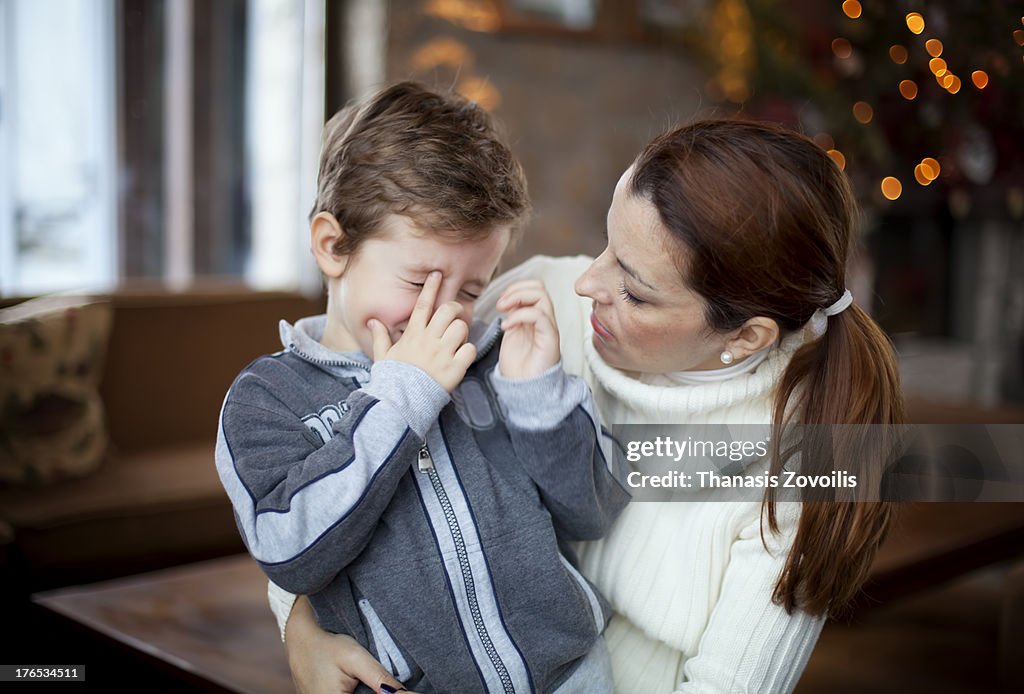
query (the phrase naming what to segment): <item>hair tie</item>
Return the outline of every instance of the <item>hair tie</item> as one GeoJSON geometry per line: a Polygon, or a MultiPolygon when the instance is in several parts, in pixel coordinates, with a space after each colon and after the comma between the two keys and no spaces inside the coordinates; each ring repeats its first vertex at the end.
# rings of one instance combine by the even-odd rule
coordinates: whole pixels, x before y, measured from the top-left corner
{"type": "Polygon", "coordinates": [[[825,334],[828,324],[828,318],[842,312],[852,304],[853,300],[852,294],[847,288],[841,297],[831,305],[827,307],[815,310],[808,322],[808,326],[812,337],[815,338],[820,337],[825,334]]]}
{"type": "Polygon", "coordinates": [[[849,289],[845,289],[843,294],[838,300],[828,307],[821,309],[824,316],[829,317],[839,314],[850,306],[853,301],[853,296],[849,289]]]}

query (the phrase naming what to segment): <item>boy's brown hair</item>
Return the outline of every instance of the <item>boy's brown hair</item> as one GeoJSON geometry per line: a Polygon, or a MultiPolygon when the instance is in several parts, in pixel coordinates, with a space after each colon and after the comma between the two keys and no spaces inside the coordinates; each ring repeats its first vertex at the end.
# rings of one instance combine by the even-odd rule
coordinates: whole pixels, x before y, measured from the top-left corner
{"type": "Polygon", "coordinates": [[[345,233],[333,248],[339,256],[354,253],[363,241],[375,234],[387,214],[407,215],[424,231],[458,239],[483,238],[500,225],[509,225],[514,235],[525,222],[530,206],[524,173],[503,139],[493,118],[484,109],[454,93],[435,93],[414,82],[400,82],[337,112],[324,126],[315,205],[309,219],[324,211],[334,215],[345,233]]]}

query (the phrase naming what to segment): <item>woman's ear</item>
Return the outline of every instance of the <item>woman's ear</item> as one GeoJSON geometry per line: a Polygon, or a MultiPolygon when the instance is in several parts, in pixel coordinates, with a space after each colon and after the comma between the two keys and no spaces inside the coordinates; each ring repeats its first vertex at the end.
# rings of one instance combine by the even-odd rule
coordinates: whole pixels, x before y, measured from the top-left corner
{"type": "Polygon", "coordinates": [[[318,266],[325,277],[329,279],[340,277],[344,271],[350,255],[340,255],[335,252],[336,245],[346,234],[335,217],[327,212],[320,212],[313,219],[311,223],[311,249],[318,266]]]}
{"type": "Polygon", "coordinates": [[[773,344],[778,340],[780,332],[776,321],[767,317],[757,316],[750,319],[742,326],[734,337],[728,341],[727,348],[736,360],[740,360],[773,344]]]}

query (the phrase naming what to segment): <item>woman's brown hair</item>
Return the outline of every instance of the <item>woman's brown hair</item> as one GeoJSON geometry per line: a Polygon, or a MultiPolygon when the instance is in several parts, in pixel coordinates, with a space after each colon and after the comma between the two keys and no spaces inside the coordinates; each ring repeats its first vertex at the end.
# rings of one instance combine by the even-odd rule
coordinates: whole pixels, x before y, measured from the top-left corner
{"type": "MultiPolygon", "coordinates": [[[[697,122],[663,134],[646,147],[636,162],[630,192],[652,202],[678,245],[678,257],[689,286],[703,298],[708,328],[720,332],[734,331],[755,315],[773,319],[783,333],[801,330],[816,311],[834,304],[844,294],[847,262],[855,243],[858,212],[847,177],[826,153],[806,137],[775,124],[725,118],[697,122]]],[[[809,474],[858,469],[880,474],[886,455],[871,427],[829,427],[816,425],[895,425],[903,422],[903,405],[895,354],[887,336],[857,304],[828,319],[827,332],[797,348],[782,376],[774,397],[771,448],[771,474],[778,474],[798,453],[801,471],[809,474]],[[784,444],[792,423],[802,425],[795,445],[784,444]]],[[[880,502],[805,496],[794,540],[772,598],[790,612],[797,608],[813,614],[836,614],[848,607],[862,586],[891,519],[892,504],[880,502]]],[[[768,488],[762,505],[769,530],[778,534],[776,489],[768,488]]]]}

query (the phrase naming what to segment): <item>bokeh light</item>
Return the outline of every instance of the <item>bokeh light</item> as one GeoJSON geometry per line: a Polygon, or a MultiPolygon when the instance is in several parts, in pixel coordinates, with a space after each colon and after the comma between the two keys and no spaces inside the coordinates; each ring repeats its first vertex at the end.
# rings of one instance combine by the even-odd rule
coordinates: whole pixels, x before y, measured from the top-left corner
{"type": "Polygon", "coordinates": [[[911,80],[902,80],[899,85],[899,90],[904,99],[911,100],[915,99],[918,93],[918,88],[915,82],[911,80]]]}
{"type": "Polygon", "coordinates": [[[897,178],[890,176],[884,178],[881,183],[881,190],[883,195],[889,200],[895,200],[899,198],[902,192],[902,184],[897,178]]]}
{"type": "Polygon", "coordinates": [[[827,133],[819,133],[812,138],[818,146],[827,151],[832,150],[835,146],[834,139],[827,133]]]}
{"type": "Polygon", "coordinates": [[[982,70],[976,70],[971,74],[972,81],[975,87],[979,89],[983,89],[989,84],[989,78],[986,72],[982,70]]]}
{"type": "Polygon", "coordinates": [[[906,64],[908,57],[908,53],[906,48],[902,45],[894,44],[889,48],[889,54],[894,63],[899,64],[906,64]]]}
{"type": "Polygon", "coordinates": [[[468,99],[476,103],[486,111],[493,112],[501,105],[501,94],[490,80],[484,77],[465,77],[457,84],[457,91],[468,99]]]}
{"type": "Polygon", "coordinates": [[[933,38],[926,41],[925,46],[928,53],[933,57],[939,57],[943,51],[943,45],[941,41],[933,38]]]}
{"type": "Polygon", "coordinates": [[[842,7],[843,11],[850,19],[856,19],[860,17],[862,13],[862,8],[861,3],[857,0],[844,0],[842,7]]]}
{"type": "Polygon", "coordinates": [[[922,164],[915,165],[914,172],[915,179],[920,185],[925,186],[929,185],[933,181],[924,173],[923,168],[924,168],[922,164]]]}
{"type": "Polygon", "coordinates": [[[947,71],[947,64],[945,60],[936,57],[931,59],[929,62],[929,67],[933,74],[939,77],[943,76],[947,71]]]}
{"type": "Polygon", "coordinates": [[[906,15],[906,24],[911,32],[918,35],[924,31],[925,25],[923,17],[920,13],[913,12],[906,15]]]}
{"type": "Polygon", "coordinates": [[[1021,46],[1024,46],[1024,30],[1017,29],[1013,33],[1014,40],[1021,46]]]}
{"type": "Polygon", "coordinates": [[[873,117],[873,108],[867,103],[863,101],[858,101],[853,106],[853,114],[856,120],[862,124],[866,124],[870,123],[873,117]]]}
{"type": "Polygon", "coordinates": [[[920,165],[923,173],[930,181],[935,180],[939,176],[941,169],[939,162],[936,159],[929,157],[922,160],[920,165]]]}
{"type": "Polygon", "coordinates": [[[832,48],[833,52],[838,58],[845,59],[849,58],[852,54],[852,47],[849,41],[844,38],[837,38],[832,41],[832,48]]]}
{"type": "Polygon", "coordinates": [[[845,170],[846,164],[846,159],[844,155],[838,150],[834,149],[829,149],[827,152],[828,156],[832,158],[837,164],[841,170],[845,170]]]}

